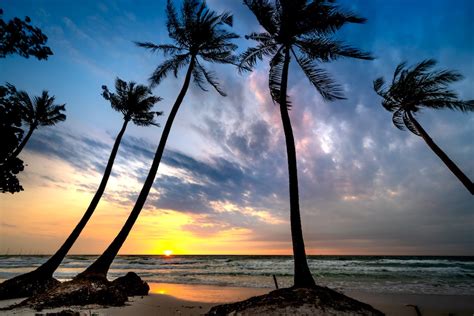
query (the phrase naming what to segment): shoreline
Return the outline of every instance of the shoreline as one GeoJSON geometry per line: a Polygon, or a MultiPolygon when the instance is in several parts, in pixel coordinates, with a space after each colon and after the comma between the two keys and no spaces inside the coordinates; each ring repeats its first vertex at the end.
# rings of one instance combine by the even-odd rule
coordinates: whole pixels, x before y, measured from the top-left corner
{"type": "MultiPolygon", "coordinates": [[[[82,315],[94,315],[98,316],[115,315],[141,315],[145,316],[158,315],[204,315],[212,306],[246,299],[250,297],[267,293],[274,289],[264,288],[228,287],[224,286],[180,284],[168,283],[150,283],[150,294],[146,296],[131,297],[124,307],[115,307],[88,306],[80,307],[66,307],[44,310],[39,312],[31,309],[21,309],[0,312],[1,315],[15,315],[19,316],[28,315],[46,315],[46,313],[59,312],[65,310],[77,311],[82,315]]],[[[474,295],[407,294],[386,294],[355,291],[348,291],[344,294],[373,306],[388,315],[416,315],[414,308],[405,305],[417,305],[423,316],[439,316],[452,314],[458,316],[474,316],[474,295]]],[[[0,301],[0,308],[21,301],[21,299],[0,301]]]]}

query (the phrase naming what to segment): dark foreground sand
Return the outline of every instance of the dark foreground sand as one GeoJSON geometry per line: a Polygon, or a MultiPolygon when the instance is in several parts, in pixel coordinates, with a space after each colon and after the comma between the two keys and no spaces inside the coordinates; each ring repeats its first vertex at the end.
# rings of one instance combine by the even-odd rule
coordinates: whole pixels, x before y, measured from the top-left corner
{"type": "MultiPolygon", "coordinates": [[[[207,312],[212,306],[220,303],[238,301],[253,296],[267,293],[269,289],[242,288],[199,285],[193,285],[153,283],[151,287],[150,295],[143,297],[135,297],[124,307],[101,308],[97,306],[75,307],[46,310],[39,312],[27,309],[22,309],[6,312],[0,312],[3,315],[46,315],[46,313],[57,312],[66,309],[77,311],[84,315],[92,316],[113,315],[130,315],[134,316],[163,315],[201,315],[207,312]]],[[[389,315],[416,315],[415,309],[405,306],[409,304],[417,305],[424,316],[444,316],[453,315],[474,316],[474,295],[452,296],[453,295],[378,294],[358,292],[346,292],[345,294],[369,304],[389,315]]],[[[4,307],[19,300],[0,301],[0,306],[4,307]]]]}

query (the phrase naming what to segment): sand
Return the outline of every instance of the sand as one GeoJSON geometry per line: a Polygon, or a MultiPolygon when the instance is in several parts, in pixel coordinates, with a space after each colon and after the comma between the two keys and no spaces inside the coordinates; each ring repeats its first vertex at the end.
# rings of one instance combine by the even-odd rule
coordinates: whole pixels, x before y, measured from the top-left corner
{"type": "MultiPolygon", "coordinates": [[[[92,316],[119,315],[145,316],[158,315],[162,316],[173,315],[203,315],[214,305],[221,303],[237,301],[266,293],[272,289],[246,288],[180,284],[150,283],[151,290],[148,296],[131,298],[125,307],[102,308],[98,306],[75,307],[46,310],[39,312],[29,309],[22,309],[6,312],[0,312],[1,315],[45,315],[52,312],[57,312],[67,309],[77,311],[84,315],[92,316]]],[[[418,305],[423,316],[446,316],[450,315],[463,316],[474,316],[474,295],[434,295],[400,294],[378,294],[358,292],[346,292],[345,294],[369,304],[389,315],[416,315],[415,309],[405,306],[409,304],[418,305]]],[[[0,301],[0,307],[6,306],[20,300],[0,301]]]]}

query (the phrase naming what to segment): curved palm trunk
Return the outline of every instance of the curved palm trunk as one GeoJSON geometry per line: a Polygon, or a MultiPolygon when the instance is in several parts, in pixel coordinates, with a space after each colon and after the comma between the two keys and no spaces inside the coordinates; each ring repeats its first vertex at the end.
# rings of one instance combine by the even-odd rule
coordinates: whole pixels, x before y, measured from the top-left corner
{"type": "Polygon", "coordinates": [[[285,58],[282,73],[282,77],[280,95],[280,110],[285,137],[287,153],[289,181],[290,211],[291,233],[292,237],[294,261],[294,287],[314,287],[315,283],[308,266],[306,256],[300,216],[298,184],[296,151],[290,118],[288,112],[286,95],[287,95],[288,76],[290,59],[289,48],[285,48],[285,58]]]}
{"type": "Polygon", "coordinates": [[[135,204],[126,222],[114,240],[100,257],[90,266],[86,270],[79,274],[76,278],[98,277],[106,277],[108,271],[113,261],[126,239],[141,211],[143,207],[154,181],[164,150],[173,122],[189,86],[191,76],[195,61],[195,57],[193,56],[186,74],[185,80],[182,88],[173,106],[162,133],[161,139],[157,149],[149,172],[135,204]]]}
{"type": "Polygon", "coordinates": [[[431,149],[444,163],[450,170],[462,183],[471,194],[474,195],[474,184],[440,148],[435,143],[430,137],[427,133],[413,116],[411,112],[408,111],[407,114],[409,118],[413,123],[418,131],[420,132],[421,136],[431,149]]]}
{"type": "Polygon", "coordinates": [[[29,140],[37,126],[36,124],[33,124],[30,128],[26,136],[25,136],[20,144],[15,150],[8,158],[8,160],[13,158],[17,157],[24,147],[29,140]]]}
{"type": "Polygon", "coordinates": [[[111,153],[103,176],[99,186],[89,206],[80,221],[65,242],[53,256],[46,262],[34,271],[36,273],[40,273],[42,276],[51,277],[77,239],[91,217],[95,210],[105,190],[119,146],[126,129],[129,120],[125,120],[121,129],[117,136],[111,153]]]}

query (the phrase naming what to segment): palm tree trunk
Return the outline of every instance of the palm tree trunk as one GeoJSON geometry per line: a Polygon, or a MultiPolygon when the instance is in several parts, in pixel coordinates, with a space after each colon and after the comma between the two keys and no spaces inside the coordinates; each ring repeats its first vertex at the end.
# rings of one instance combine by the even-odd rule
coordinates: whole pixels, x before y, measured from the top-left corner
{"type": "Polygon", "coordinates": [[[285,58],[282,73],[282,77],[280,95],[280,110],[285,137],[287,153],[289,181],[290,211],[291,233],[292,237],[294,261],[294,287],[314,287],[315,283],[308,266],[306,256],[300,216],[299,199],[298,187],[297,166],[296,150],[292,128],[287,106],[287,92],[288,76],[290,59],[289,48],[285,48],[285,58]]]}
{"type": "Polygon", "coordinates": [[[65,242],[53,256],[49,260],[39,267],[37,268],[35,272],[47,277],[52,276],[55,270],[56,270],[75,242],[91,217],[95,210],[105,190],[108,180],[110,176],[113,164],[121,142],[121,140],[125,132],[129,120],[125,120],[121,129],[117,136],[100,184],[89,206],[80,221],[65,242]]]}
{"type": "Polygon", "coordinates": [[[440,148],[435,143],[414,117],[410,111],[406,111],[409,118],[413,123],[418,131],[419,131],[421,135],[424,140],[435,154],[441,159],[450,170],[461,182],[472,195],[474,195],[474,184],[440,148]]]}
{"type": "Polygon", "coordinates": [[[186,74],[185,80],[181,90],[173,106],[166,123],[149,172],[135,204],[126,222],[114,240],[100,257],[90,266],[86,270],[79,274],[76,278],[99,277],[106,277],[108,271],[113,261],[126,239],[141,211],[144,205],[157,173],[158,169],[165,147],[173,122],[186,93],[190,83],[192,71],[195,63],[195,56],[192,56],[190,64],[186,74]]]}
{"type": "Polygon", "coordinates": [[[25,136],[20,144],[15,150],[8,158],[7,160],[17,157],[24,147],[29,140],[37,126],[37,124],[32,124],[26,136],[25,136]]]}

